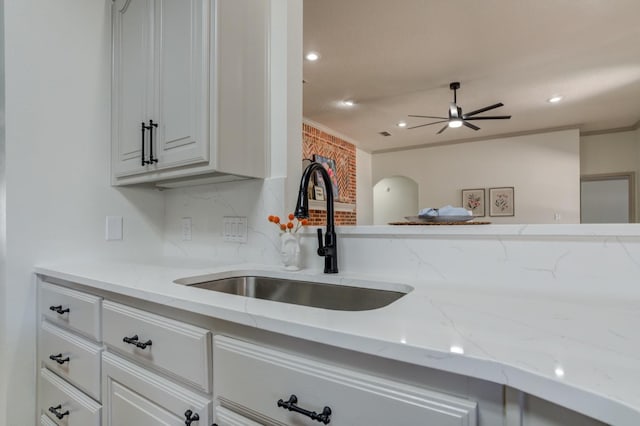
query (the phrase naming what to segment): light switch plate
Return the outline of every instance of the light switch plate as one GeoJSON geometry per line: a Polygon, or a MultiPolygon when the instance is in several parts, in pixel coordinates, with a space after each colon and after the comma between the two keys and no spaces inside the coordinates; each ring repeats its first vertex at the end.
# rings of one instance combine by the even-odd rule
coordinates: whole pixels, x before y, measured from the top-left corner
{"type": "Polygon", "coordinates": [[[105,239],[108,240],[123,240],[123,216],[106,216],[105,239]]]}
{"type": "Polygon", "coordinates": [[[227,216],[223,218],[223,241],[234,242],[247,243],[247,217],[231,217],[227,216]]]}

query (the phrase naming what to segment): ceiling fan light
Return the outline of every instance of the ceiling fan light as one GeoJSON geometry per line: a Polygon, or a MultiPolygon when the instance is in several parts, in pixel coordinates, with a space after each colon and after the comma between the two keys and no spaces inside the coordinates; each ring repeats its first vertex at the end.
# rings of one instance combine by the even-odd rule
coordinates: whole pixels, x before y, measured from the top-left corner
{"type": "Polygon", "coordinates": [[[557,95],[552,97],[547,100],[550,103],[557,103],[563,100],[563,96],[557,95]]]}
{"type": "Polygon", "coordinates": [[[463,124],[462,120],[458,119],[453,119],[448,122],[448,126],[451,128],[458,128],[462,126],[463,124]]]}

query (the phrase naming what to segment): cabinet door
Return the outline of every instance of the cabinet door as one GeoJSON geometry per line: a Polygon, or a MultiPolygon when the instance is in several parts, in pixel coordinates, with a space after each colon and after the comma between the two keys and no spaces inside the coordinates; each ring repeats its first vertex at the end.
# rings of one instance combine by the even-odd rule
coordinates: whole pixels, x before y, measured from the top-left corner
{"type": "Polygon", "coordinates": [[[155,29],[158,36],[154,39],[156,55],[154,63],[155,80],[157,84],[154,91],[157,95],[152,118],[159,123],[154,132],[154,156],[159,160],[156,167],[160,169],[205,162],[209,159],[208,126],[207,120],[208,114],[208,45],[209,12],[210,2],[202,0],[155,0],[155,29]]]}
{"type": "Polygon", "coordinates": [[[116,0],[112,6],[113,30],[112,109],[112,151],[113,171],[115,176],[124,176],[147,171],[149,166],[142,166],[142,141],[141,122],[148,123],[150,110],[153,102],[153,81],[154,75],[151,71],[153,66],[153,30],[152,26],[153,10],[153,0],[116,0]]]}
{"type": "Polygon", "coordinates": [[[126,425],[147,426],[170,425],[176,426],[185,425],[188,418],[193,420],[193,426],[200,425],[210,425],[211,413],[211,401],[166,379],[110,353],[103,352],[103,401],[104,407],[103,426],[121,426],[126,425]],[[198,421],[194,421],[197,415],[198,421]]]}

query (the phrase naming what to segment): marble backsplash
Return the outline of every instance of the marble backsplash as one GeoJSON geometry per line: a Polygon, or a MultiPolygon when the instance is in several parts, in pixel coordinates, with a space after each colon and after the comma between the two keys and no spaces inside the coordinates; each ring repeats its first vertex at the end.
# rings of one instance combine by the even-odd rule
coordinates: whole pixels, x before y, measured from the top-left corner
{"type": "MultiPolygon", "coordinates": [[[[559,297],[565,295],[590,297],[639,298],[640,294],[640,224],[623,225],[493,225],[450,227],[421,227],[410,229],[406,227],[338,227],[339,273],[381,280],[403,281],[416,285],[422,284],[497,289],[501,291],[553,293],[559,297]]],[[[168,256],[210,259],[215,262],[276,264],[280,262],[279,231],[266,220],[269,214],[285,214],[283,203],[284,179],[251,180],[168,190],[165,194],[165,239],[164,254],[168,256]],[[248,243],[225,242],[222,238],[223,216],[246,216],[248,220],[248,243]],[[193,226],[192,241],[182,241],[181,222],[182,217],[191,217],[193,226]]],[[[302,234],[303,268],[322,270],[323,260],[316,255],[317,239],[314,226],[302,234]]]]}

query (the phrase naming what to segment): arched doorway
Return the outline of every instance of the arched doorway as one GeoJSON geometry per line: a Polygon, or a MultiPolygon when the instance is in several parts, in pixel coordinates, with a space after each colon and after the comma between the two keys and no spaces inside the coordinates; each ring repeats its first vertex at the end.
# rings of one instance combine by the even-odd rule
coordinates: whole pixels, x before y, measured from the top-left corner
{"type": "Polygon", "coordinates": [[[382,179],[374,186],[373,193],[373,221],[374,225],[385,225],[391,222],[405,221],[404,216],[415,216],[418,212],[418,183],[408,177],[402,176],[394,176],[382,179]]]}

